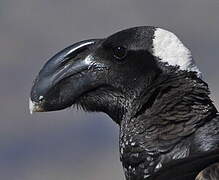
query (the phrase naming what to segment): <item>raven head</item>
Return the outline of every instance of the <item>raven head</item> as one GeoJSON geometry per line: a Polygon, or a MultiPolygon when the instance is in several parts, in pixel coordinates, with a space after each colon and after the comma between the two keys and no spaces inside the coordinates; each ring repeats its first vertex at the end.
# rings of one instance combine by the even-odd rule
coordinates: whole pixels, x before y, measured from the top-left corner
{"type": "MultiPolygon", "coordinates": [[[[117,113],[125,110],[129,100],[137,97],[143,89],[147,88],[153,82],[157,75],[161,74],[162,70],[158,64],[158,59],[162,60],[163,56],[167,60],[172,58],[167,57],[169,51],[165,53],[164,46],[168,49],[165,38],[169,35],[161,32],[158,33],[157,28],[147,26],[143,27],[137,27],[121,31],[114,34],[105,39],[95,39],[79,42],[66,48],[58,53],[47,62],[41,70],[35,80],[31,91],[30,104],[30,112],[62,110],[75,104],[82,106],[85,110],[92,111],[101,111],[106,113],[114,119],[119,117],[117,113]]],[[[169,65],[175,65],[170,60],[169,65]]],[[[190,63],[190,70],[194,65],[190,63]]],[[[177,66],[182,66],[176,63],[177,66]]]]}

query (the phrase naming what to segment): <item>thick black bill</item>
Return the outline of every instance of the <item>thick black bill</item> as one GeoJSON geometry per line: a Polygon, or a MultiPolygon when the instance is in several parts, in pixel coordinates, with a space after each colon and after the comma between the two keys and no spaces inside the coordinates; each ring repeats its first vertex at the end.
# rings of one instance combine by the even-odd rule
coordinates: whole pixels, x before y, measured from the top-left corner
{"type": "Polygon", "coordinates": [[[75,76],[79,74],[84,71],[88,70],[91,66],[95,64],[94,60],[91,54],[91,49],[101,40],[88,40],[80,42],[66,48],[51,58],[44,66],[39,73],[35,81],[31,91],[30,104],[29,103],[30,112],[37,112],[44,111],[57,110],[51,107],[57,103],[62,106],[56,108],[62,109],[66,106],[70,104],[70,100],[67,104],[66,99],[68,97],[63,93],[69,93],[69,91],[74,91],[75,95],[77,95],[77,90],[82,91],[82,88],[85,88],[83,84],[89,84],[89,82],[83,82],[91,80],[91,79],[87,77],[80,79],[74,80],[70,86],[66,81],[64,85],[60,84],[70,77],[75,76]],[[69,90],[65,92],[61,92],[59,86],[68,86],[69,90]],[[45,105],[49,100],[48,107],[45,107],[45,105]]]}

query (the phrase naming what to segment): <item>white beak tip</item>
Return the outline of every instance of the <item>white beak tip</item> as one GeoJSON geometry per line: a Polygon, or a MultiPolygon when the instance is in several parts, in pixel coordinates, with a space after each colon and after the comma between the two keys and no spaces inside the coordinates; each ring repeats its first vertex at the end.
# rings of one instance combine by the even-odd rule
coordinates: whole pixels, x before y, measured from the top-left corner
{"type": "Polygon", "coordinates": [[[38,103],[33,101],[29,98],[29,108],[30,114],[33,114],[35,112],[42,112],[43,110],[39,105],[38,103]]]}

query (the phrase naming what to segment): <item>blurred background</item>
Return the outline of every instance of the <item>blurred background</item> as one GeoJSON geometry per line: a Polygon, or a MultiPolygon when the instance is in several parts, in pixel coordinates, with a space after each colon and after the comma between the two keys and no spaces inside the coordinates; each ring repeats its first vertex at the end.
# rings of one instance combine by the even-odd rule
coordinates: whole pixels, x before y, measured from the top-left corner
{"type": "Polygon", "coordinates": [[[119,159],[118,136],[119,130],[116,124],[108,117],[102,113],[90,114],[72,109],[56,112],[30,115],[28,108],[28,99],[33,80],[45,61],[61,49],[77,41],[92,38],[105,37],[119,30],[134,26],[145,25],[159,26],[175,32],[192,51],[195,60],[202,71],[205,79],[209,84],[215,104],[218,108],[219,102],[219,27],[219,0],[186,0],[182,1],[170,0],[80,0],[0,0],[0,128],[0,179],[7,180],[112,180],[124,180],[122,169],[119,159]]]}

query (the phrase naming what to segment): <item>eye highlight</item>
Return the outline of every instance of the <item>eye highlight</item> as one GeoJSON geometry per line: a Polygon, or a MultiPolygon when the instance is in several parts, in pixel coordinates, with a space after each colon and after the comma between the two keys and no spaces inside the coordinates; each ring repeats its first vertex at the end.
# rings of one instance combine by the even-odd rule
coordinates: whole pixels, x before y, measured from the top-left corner
{"type": "Polygon", "coordinates": [[[127,49],[121,46],[116,46],[118,47],[113,48],[113,55],[116,59],[121,60],[125,58],[127,54],[127,49]]]}

